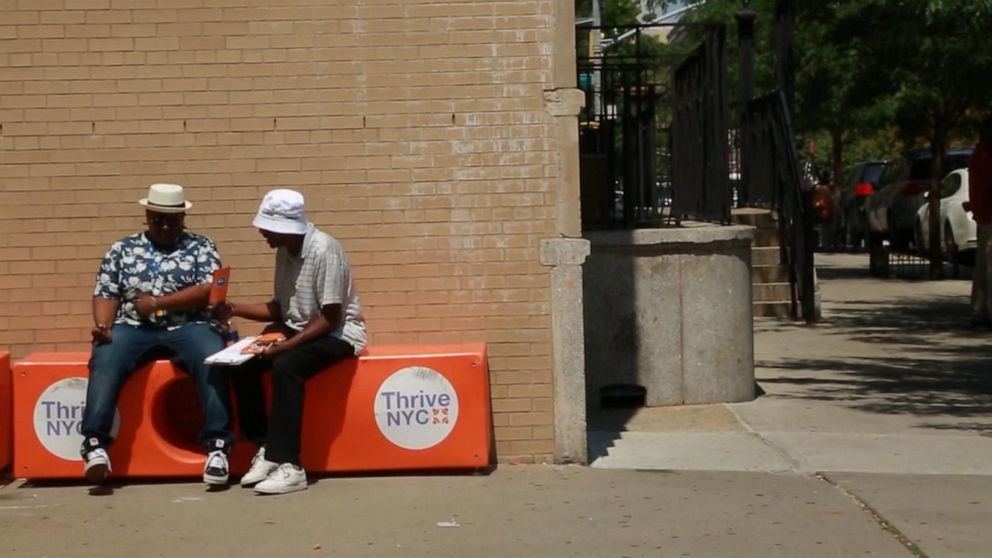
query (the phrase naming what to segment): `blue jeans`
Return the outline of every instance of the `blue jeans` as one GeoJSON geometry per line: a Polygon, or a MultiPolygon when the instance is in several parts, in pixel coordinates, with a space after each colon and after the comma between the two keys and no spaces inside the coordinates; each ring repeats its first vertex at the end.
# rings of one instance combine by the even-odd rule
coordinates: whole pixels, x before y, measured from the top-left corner
{"type": "Polygon", "coordinates": [[[199,441],[212,450],[218,441],[223,441],[223,449],[229,448],[233,438],[230,427],[231,407],[226,369],[203,364],[206,357],[224,348],[225,344],[219,333],[205,323],[189,323],[172,330],[148,326],[137,327],[124,324],[115,324],[112,329],[112,339],[110,343],[94,345],[89,363],[90,374],[82,423],[82,432],[85,437],[84,450],[91,445],[88,440],[95,437],[101,446],[109,446],[114,440],[111,431],[119,393],[126,380],[140,364],[148,361],[147,354],[152,349],[163,348],[171,350],[174,355],[173,360],[182,366],[195,381],[204,419],[199,441]]]}

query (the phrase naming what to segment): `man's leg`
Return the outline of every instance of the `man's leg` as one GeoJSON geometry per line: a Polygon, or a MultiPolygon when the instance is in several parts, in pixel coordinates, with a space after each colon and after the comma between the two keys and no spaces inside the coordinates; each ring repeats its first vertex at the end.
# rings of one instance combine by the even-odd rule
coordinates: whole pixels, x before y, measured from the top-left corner
{"type": "Polygon", "coordinates": [[[273,363],[271,378],[272,382],[272,410],[269,422],[266,455],[267,460],[277,463],[289,463],[300,465],[299,457],[304,397],[304,384],[306,380],[335,363],[347,358],[355,356],[353,346],[345,341],[331,337],[317,340],[278,356],[273,363]]]}
{"type": "Polygon", "coordinates": [[[81,449],[86,477],[95,483],[104,480],[110,471],[110,461],[105,449],[114,442],[113,425],[119,393],[126,379],[135,369],[138,359],[156,343],[155,332],[126,325],[114,325],[112,331],[112,342],[94,345],[89,363],[89,377],[81,427],[81,431],[84,437],[81,449]]]}
{"type": "Polygon", "coordinates": [[[206,357],[223,349],[225,345],[219,333],[205,323],[191,323],[162,333],[162,344],[174,351],[177,359],[196,383],[198,396],[204,415],[204,422],[199,441],[211,451],[215,449],[228,450],[233,440],[230,427],[231,407],[227,371],[224,367],[212,367],[204,363],[206,357]]]}
{"type": "MultiPolygon", "coordinates": [[[[256,357],[233,369],[229,375],[234,391],[237,404],[239,428],[242,439],[253,441],[261,447],[265,444],[268,421],[264,393],[260,376],[271,367],[271,363],[263,358],[256,357]]],[[[280,331],[292,336],[292,331],[278,324],[270,324],[264,328],[263,333],[280,331]]]]}
{"type": "Polygon", "coordinates": [[[261,376],[269,368],[269,362],[256,357],[241,365],[233,368],[229,375],[234,392],[238,416],[238,423],[241,439],[252,441],[260,446],[265,443],[267,428],[267,417],[266,406],[261,376]]]}
{"type": "Polygon", "coordinates": [[[138,359],[154,345],[156,341],[154,333],[130,325],[113,325],[112,334],[112,342],[93,346],[89,367],[89,377],[81,430],[88,444],[90,438],[95,438],[100,446],[108,446],[113,443],[114,438],[111,432],[119,393],[126,379],[135,369],[138,359]]]}
{"type": "Polygon", "coordinates": [[[972,272],[971,307],[971,322],[977,324],[985,324],[990,321],[989,302],[988,294],[989,290],[988,284],[992,274],[988,273],[987,267],[992,261],[988,253],[992,238],[992,225],[977,224],[977,243],[975,257],[975,263],[972,272]]]}
{"type": "Polygon", "coordinates": [[[176,353],[176,358],[195,381],[199,400],[204,414],[204,421],[199,439],[206,449],[207,457],[204,465],[203,482],[213,485],[227,484],[229,477],[228,455],[233,439],[230,426],[231,408],[226,368],[213,367],[203,362],[208,356],[223,349],[225,344],[220,334],[205,323],[190,323],[162,333],[162,343],[176,353]]]}

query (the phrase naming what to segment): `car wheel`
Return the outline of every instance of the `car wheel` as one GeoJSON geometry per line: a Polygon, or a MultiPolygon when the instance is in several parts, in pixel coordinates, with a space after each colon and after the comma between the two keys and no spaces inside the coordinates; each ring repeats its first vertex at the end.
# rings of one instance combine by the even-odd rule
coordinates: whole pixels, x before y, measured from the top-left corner
{"type": "Polygon", "coordinates": [[[949,222],[945,222],[943,238],[943,245],[946,259],[951,264],[952,270],[952,277],[956,278],[959,274],[960,260],[957,245],[954,239],[953,231],[949,222]]]}

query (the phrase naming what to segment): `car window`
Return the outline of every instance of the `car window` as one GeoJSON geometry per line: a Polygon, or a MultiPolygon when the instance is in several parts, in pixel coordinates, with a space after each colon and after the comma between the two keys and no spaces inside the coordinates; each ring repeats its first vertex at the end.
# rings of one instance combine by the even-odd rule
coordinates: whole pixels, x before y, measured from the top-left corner
{"type": "Polygon", "coordinates": [[[940,197],[945,198],[954,195],[961,188],[961,175],[954,173],[956,174],[950,174],[943,179],[940,186],[940,197]]]}
{"type": "Polygon", "coordinates": [[[895,182],[902,180],[908,171],[908,164],[904,158],[898,158],[889,162],[884,171],[880,182],[880,186],[886,186],[895,182]]]}
{"type": "Polygon", "coordinates": [[[932,158],[928,156],[928,157],[921,158],[913,161],[909,173],[908,179],[916,181],[925,180],[931,177],[931,168],[932,158]]]}
{"type": "Polygon", "coordinates": [[[967,167],[969,156],[967,155],[953,155],[944,160],[943,167],[943,172],[952,172],[952,171],[967,167]]]}
{"type": "Polygon", "coordinates": [[[871,182],[877,185],[882,174],[885,168],[885,164],[883,163],[866,165],[862,174],[862,182],[871,182]]]}

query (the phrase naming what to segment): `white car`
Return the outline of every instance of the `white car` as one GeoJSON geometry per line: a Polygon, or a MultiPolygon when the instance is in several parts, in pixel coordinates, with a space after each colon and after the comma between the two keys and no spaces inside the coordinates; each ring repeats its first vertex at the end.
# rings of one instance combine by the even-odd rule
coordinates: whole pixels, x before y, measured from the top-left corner
{"type": "MultiPolygon", "coordinates": [[[[977,243],[977,228],[971,212],[965,210],[962,204],[969,201],[968,182],[968,170],[964,168],[951,172],[941,181],[940,188],[941,199],[940,204],[941,238],[946,258],[952,263],[966,262],[970,263],[973,259],[977,243]]],[[[924,250],[929,249],[929,203],[925,203],[917,212],[917,220],[915,229],[917,245],[924,250]]]]}

